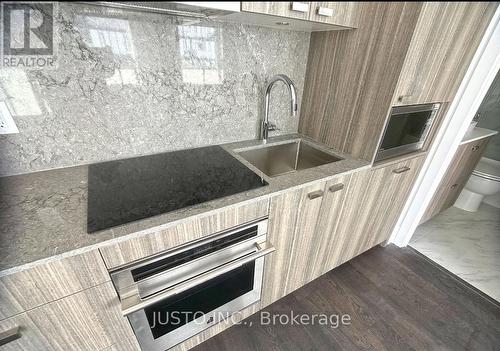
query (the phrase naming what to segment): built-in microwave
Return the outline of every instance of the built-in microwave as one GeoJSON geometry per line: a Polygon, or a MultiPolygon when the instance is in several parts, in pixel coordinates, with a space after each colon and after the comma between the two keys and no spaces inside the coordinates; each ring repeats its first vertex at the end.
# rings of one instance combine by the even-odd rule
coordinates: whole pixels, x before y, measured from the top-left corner
{"type": "Polygon", "coordinates": [[[434,103],[432,104],[426,104],[402,106],[393,107],[391,111],[374,160],[378,161],[413,152],[422,149],[426,141],[441,104],[434,103]]]}
{"type": "Polygon", "coordinates": [[[197,334],[205,329],[226,319],[231,320],[234,314],[260,300],[263,276],[264,257],[275,250],[267,240],[267,217],[222,232],[216,233],[190,243],[114,269],[110,272],[112,279],[121,301],[123,315],[127,317],[142,349],[150,351],[164,351],[197,334]]]}

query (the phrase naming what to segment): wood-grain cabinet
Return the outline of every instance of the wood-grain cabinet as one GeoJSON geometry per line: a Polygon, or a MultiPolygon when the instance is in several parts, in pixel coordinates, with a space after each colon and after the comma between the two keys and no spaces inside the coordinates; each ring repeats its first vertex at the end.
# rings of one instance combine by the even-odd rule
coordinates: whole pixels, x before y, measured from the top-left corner
{"type": "Polygon", "coordinates": [[[6,274],[0,277],[0,321],[14,315],[33,309],[51,302],[107,282],[110,278],[103,261],[98,251],[94,249],[80,254],[53,260],[10,274],[6,274]]]}
{"type": "Polygon", "coordinates": [[[313,22],[317,22],[352,28],[357,27],[359,19],[356,2],[242,2],[241,7],[241,11],[246,12],[257,13],[271,15],[287,18],[304,20],[313,22]]]}
{"type": "Polygon", "coordinates": [[[101,256],[96,248],[86,252],[41,263],[29,268],[0,276],[0,332],[2,343],[0,350],[4,351],[17,350],[35,351],[42,350],[103,350],[133,337],[132,329],[122,314],[119,300],[101,256]],[[9,334],[16,336],[6,342],[4,336],[9,334]]]}
{"type": "Polygon", "coordinates": [[[475,168],[480,160],[490,138],[485,138],[480,140],[470,142],[460,145],[455,154],[447,170],[431,200],[421,220],[421,223],[425,222],[454,204],[475,168]]]}
{"type": "Polygon", "coordinates": [[[268,234],[269,238],[276,248],[275,253],[266,259],[263,284],[262,307],[268,305],[355,256],[388,239],[395,225],[423,162],[424,156],[419,156],[411,159],[378,167],[372,170],[358,172],[351,175],[343,176],[327,182],[321,182],[301,189],[290,191],[271,199],[268,234]]]}
{"type": "Polygon", "coordinates": [[[337,150],[371,162],[377,148],[403,62],[405,53],[409,45],[422,5],[418,2],[359,2],[360,21],[357,30],[318,32],[311,35],[299,126],[299,132],[319,142],[327,145],[337,150]]]}
{"type": "Polygon", "coordinates": [[[347,261],[378,244],[388,240],[395,226],[425,158],[424,154],[411,159],[386,165],[379,166],[371,170],[354,174],[347,189],[346,200],[342,209],[340,225],[336,228],[329,228],[327,234],[331,239],[328,270],[347,261]]]}
{"type": "Polygon", "coordinates": [[[72,350],[102,350],[129,338],[133,338],[133,333],[128,322],[122,315],[119,301],[111,281],[95,287],[27,311],[4,320],[0,321],[0,333],[19,327],[19,338],[11,341],[0,347],[1,351],[36,350],[59,350],[63,351],[72,350]]]}
{"type": "Polygon", "coordinates": [[[455,95],[462,80],[467,70],[498,3],[492,2],[424,2],[405,60],[394,94],[393,105],[403,105],[451,101],[455,95]]]}
{"type": "Polygon", "coordinates": [[[268,239],[276,249],[274,253],[265,259],[265,266],[261,304],[265,306],[286,295],[306,283],[309,279],[308,272],[310,264],[309,260],[309,253],[314,247],[314,241],[316,237],[315,228],[320,211],[324,192],[325,182],[319,182],[317,184],[282,194],[271,199],[268,229],[268,239]]]}
{"type": "MultiPolygon", "coordinates": [[[[371,162],[375,154],[387,120],[387,116],[392,106],[451,101],[454,97],[498,4],[482,2],[361,2],[358,6],[359,24],[355,30],[316,32],[311,35],[299,126],[299,132],[340,151],[371,162]]],[[[430,135],[439,127],[443,113],[438,116],[430,135]]]]}

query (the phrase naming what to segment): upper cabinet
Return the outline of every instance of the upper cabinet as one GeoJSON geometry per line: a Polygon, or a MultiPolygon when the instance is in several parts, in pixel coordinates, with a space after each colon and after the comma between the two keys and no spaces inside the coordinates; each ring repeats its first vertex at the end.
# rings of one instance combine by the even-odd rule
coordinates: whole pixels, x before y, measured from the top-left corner
{"type": "MultiPolygon", "coordinates": [[[[282,17],[281,22],[286,22],[287,19],[307,21],[310,25],[311,31],[319,31],[332,29],[355,28],[358,26],[358,4],[355,2],[241,2],[241,12],[248,14],[250,13],[277,16],[282,17]]],[[[280,22],[279,19],[273,19],[272,23],[280,22]]],[[[296,23],[288,23],[292,28],[296,25],[296,23]]]]}
{"type": "Polygon", "coordinates": [[[425,2],[419,17],[405,60],[398,82],[393,99],[393,105],[405,105],[435,102],[444,102],[452,100],[467,70],[485,31],[499,3],[475,2],[425,2]]]}
{"type": "Polygon", "coordinates": [[[371,161],[378,144],[400,72],[420,13],[421,2],[360,2],[358,6],[360,19],[358,29],[312,33],[311,37],[299,127],[299,132],[352,156],[371,161]]]}
{"type": "MultiPolygon", "coordinates": [[[[499,3],[473,2],[359,2],[356,11],[359,18],[357,29],[313,33],[311,37],[299,126],[299,132],[340,151],[368,161],[372,161],[385,126],[388,112],[392,106],[440,102],[447,103],[453,99],[499,3]]],[[[438,117],[431,134],[440,126],[441,113],[438,117]]]]}

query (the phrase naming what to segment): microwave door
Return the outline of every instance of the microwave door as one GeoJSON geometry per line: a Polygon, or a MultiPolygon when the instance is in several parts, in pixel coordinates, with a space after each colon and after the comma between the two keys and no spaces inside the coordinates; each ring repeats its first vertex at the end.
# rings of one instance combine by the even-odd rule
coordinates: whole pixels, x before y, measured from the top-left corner
{"type": "Polygon", "coordinates": [[[428,109],[423,106],[407,106],[400,108],[393,108],[381,142],[379,150],[377,154],[376,160],[384,159],[418,150],[422,148],[430,131],[436,111],[433,103],[428,109]]]}
{"type": "Polygon", "coordinates": [[[425,111],[423,112],[399,114],[391,116],[387,130],[382,143],[382,149],[386,150],[398,147],[417,143],[421,142],[427,129],[430,113],[425,111]]]}

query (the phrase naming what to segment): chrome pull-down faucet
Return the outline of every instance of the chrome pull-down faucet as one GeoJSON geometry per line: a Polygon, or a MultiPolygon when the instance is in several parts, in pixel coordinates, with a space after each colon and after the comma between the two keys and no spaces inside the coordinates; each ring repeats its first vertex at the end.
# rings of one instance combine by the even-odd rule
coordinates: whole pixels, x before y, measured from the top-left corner
{"type": "Polygon", "coordinates": [[[269,117],[270,97],[270,93],[275,83],[279,81],[283,82],[287,87],[289,91],[290,97],[290,111],[291,116],[296,116],[298,108],[297,101],[296,89],[294,84],[289,77],[283,74],[279,74],[272,77],[267,85],[266,89],[265,98],[265,103],[264,118],[261,123],[260,138],[265,143],[267,142],[268,134],[269,130],[276,130],[276,126],[274,124],[270,123],[268,117],[269,117]]]}

